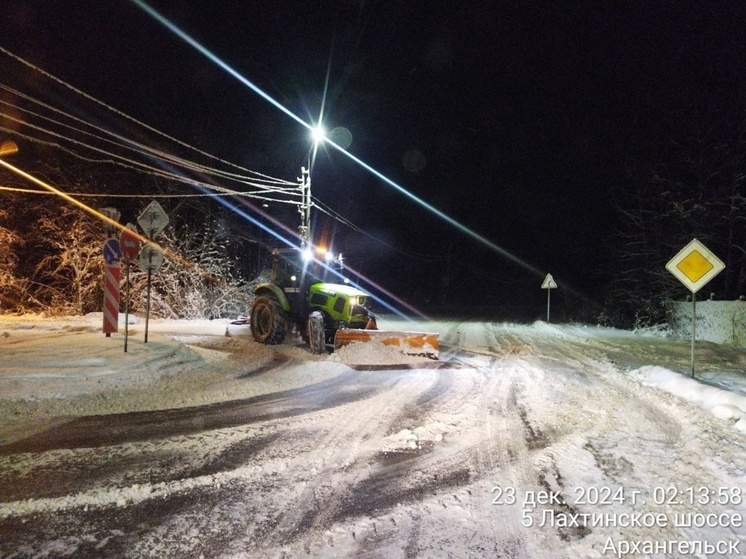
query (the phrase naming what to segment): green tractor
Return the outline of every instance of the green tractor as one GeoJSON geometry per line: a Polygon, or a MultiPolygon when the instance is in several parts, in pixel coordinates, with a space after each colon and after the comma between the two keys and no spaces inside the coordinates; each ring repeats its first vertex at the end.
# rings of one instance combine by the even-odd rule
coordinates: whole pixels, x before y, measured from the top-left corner
{"type": "Polygon", "coordinates": [[[256,297],[250,309],[250,326],[253,338],[258,342],[270,345],[280,344],[289,332],[299,333],[304,341],[310,345],[312,353],[320,354],[326,351],[327,344],[334,345],[337,332],[343,329],[360,330],[377,330],[374,314],[368,309],[368,295],[352,286],[324,281],[332,268],[341,269],[341,260],[329,260],[324,264],[309,252],[293,248],[273,250],[270,281],[257,286],[255,293],[256,297]]]}

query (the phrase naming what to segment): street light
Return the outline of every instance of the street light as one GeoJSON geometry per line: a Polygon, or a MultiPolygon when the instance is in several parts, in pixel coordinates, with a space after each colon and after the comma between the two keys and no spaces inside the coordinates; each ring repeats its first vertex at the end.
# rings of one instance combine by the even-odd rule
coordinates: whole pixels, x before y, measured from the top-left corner
{"type": "Polygon", "coordinates": [[[326,135],[325,128],[320,125],[312,128],[311,135],[314,142],[314,148],[325,139],[326,135]]]}
{"type": "Polygon", "coordinates": [[[12,141],[8,140],[4,141],[0,144],[0,156],[12,155],[18,152],[18,147],[16,143],[12,141]]]}

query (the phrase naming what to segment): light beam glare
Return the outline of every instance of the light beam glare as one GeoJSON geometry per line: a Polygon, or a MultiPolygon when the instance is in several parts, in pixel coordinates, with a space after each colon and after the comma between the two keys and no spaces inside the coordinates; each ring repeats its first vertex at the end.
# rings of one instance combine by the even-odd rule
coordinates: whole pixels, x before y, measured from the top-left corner
{"type": "MultiPolygon", "coordinates": [[[[384,182],[411,200],[477,241],[497,252],[515,263],[520,265],[541,277],[545,274],[533,266],[452,218],[399,185],[365,163],[357,157],[327,138],[324,143],[329,144],[384,182]]],[[[228,73],[268,102],[292,118],[312,132],[314,131],[314,126],[306,122],[240,74],[206,48],[151,7],[142,0],[133,0],[131,1],[166,27],[172,32],[228,73]]]]}
{"type": "MultiPolygon", "coordinates": [[[[469,237],[539,277],[544,277],[545,273],[534,266],[476,232],[415,195],[374,169],[357,157],[327,138],[324,143],[330,145],[385,183],[418,205],[430,212],[469,237]]],[[[136,5],[184,41],[262,98],[312,132],[314,127],[295,114],[251,82],[182,30],[142,0],[130,0],[136,5]]],[[[564,286],[571,292],[585,299],[586,297],[568,286],[564,286]]]]}
{"type": "MultiPolygon", "coordinates": [[[[245,200],[241,202],[255,212],[259,213],[266,219],[270,221],[276,226],[285,230],[296,242],[289,240],[271,228],[257,220],[238,206],[223,198],[217,198],[216,200],[230,210],[268,233],[286,246],[300,250],[300,239],[296,233],[278,220],[260,210],[245,200]]],[[[397,297],[366,277],[360,274],[351,268],[346,268],[363,279],[366,283],[374,287],[384,295],[406,309],[408,313],[424,318],[428,318],[423,313],[397,297]]],[[[355,287],[366,293],[376,302],[401,318],[411,320],[411,317],[401,310],[395,307],[386,300],[369,289],[354,282],[349,282],[355,287]]],[[[322,260],[313,259],[329,272],[343,281],[348,278],[322,260]]],[[[198,190],[204,187],[197,186],[198,190]]]]}
{"type": "Polygon", "coordinates": [[[184,41],[225,71],[271,104],[296,121],[307,128],[311,132],[314,126],[308,124],[280,103],[267,94],[220,59],[205,47],[179,28],[142,0],[130,0],[137,6],[159,22],[184,41]]]}
{"type": "Polygon", "coordinates": [[[219,283],[223,283],[221,279],[202,269],[197,265],[185,259],[178,254],[160,245],[156,242],[142,235],[136,231],[130,230],[124,225],[112,219],[95,209],[87,205],[55,187],[12,165],[1,159],[0,160],[0,166],[4,167],[14,173],[54,194],[81,209],[85,212],[102,221],[115,229],[126,232],[137,237],[143,245],[149,245],[157,249],[170,259],[186,267],[197,270],[201,275],[210,280],[219,283]]]}

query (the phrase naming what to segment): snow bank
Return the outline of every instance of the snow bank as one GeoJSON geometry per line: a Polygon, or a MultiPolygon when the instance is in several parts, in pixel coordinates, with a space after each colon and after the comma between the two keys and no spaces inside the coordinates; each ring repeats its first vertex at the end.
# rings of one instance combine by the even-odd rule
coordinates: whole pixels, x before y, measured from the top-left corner
{"type": "Polygon", "coordinates": [[[630,372],[630,376],[640,381],[643,385],[654,387],[691,402],[711,412],[714,416],[727,421],[734,421],[735,428],[746,433],[746,397],[736,393],[713,386],[703,384],[695,379],[659,366],[648,365],[630,372]]]}

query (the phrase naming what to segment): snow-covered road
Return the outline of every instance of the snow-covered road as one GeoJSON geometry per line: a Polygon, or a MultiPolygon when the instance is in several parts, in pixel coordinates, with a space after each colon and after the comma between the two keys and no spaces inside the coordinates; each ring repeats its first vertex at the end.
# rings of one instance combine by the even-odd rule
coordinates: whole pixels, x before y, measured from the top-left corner
{"type": "MultiPolygon", "coordinates": [[[[10,342],[24,347],[60,333],[13,330],[0,347],[9,371],[0,377],[4,406],[0,452],[0,557],[202,557],[206,558],[309,557],[684,557],[711,550],[716,558],[745,553],[746,434],[737,426],[746,410],[743,352],[708,344],[701,349],[703,374],[696,386],[723,392],[709,405],[650,386],[655,372],[687,371],[688,342],[612,330],[566,326],[443,322],[417,327],[441,330],[441,361],[406,362],[406,367],[389,367],[382,349],[376,367],[356,366],[351,353],[317,357],[294,345],[267,348],[252,342],[243,330],[209,336],[163,324],[154,345],[133,343],[129,369],[111,367],[120,361],[108,346],[96,351],[108,374],[77,364],[72,375],[59,358],[43,380],[21,366],[23,357],[10,342]],[[51,400],[29,393],[52,382],[57,391],[51,400]],[[165,362],[182,363],[180,373],[168,372],[165,362]]],[[[65,328],[68,348],[92,338],[100,349],[100,334],[65,328]]]]}

